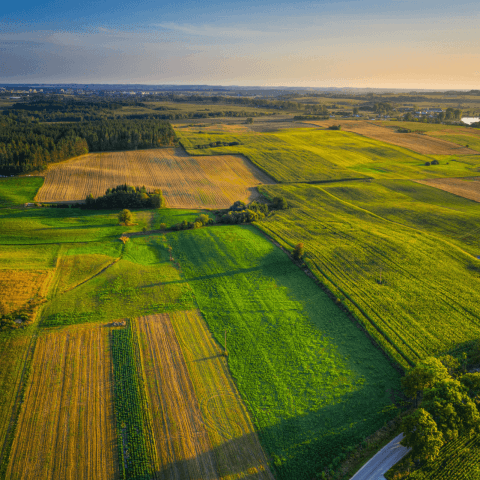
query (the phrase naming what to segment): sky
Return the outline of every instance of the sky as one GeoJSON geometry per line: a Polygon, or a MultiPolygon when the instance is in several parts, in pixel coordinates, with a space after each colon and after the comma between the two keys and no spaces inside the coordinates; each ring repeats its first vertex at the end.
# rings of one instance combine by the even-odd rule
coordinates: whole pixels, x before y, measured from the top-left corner
{"type": "Polygon", "coordinates": [[[194,84],[258,86],[391,88],[426,89],[480,89],[480,1],[411,0],[321,0],[314,2],[290,2],[264,0],[228,2],[140,0],[136,2],[104,0],[38,0],[34,1],[4,2],[0,10],[0,83],[134,83],[158,85],[169,84],[190,85],[194,84]]]}

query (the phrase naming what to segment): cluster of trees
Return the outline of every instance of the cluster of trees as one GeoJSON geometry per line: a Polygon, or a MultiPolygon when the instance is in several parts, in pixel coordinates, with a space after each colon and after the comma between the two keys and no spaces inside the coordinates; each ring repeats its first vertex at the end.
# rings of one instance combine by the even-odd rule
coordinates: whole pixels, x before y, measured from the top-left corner
{"type": "Polygon", "coordinates": [[[229,142],[215,141],[217,142],[209,142],[211,143],[201,145],[199,144],[194,147],[196,149],[205,149],[218,147],[225,146],[233,146],[240,145],[240,142],[237,141],[229,142]]]}
{"type": "Polygon", "coordinates": [[[160,208],[165,207],[166,203],[164,198],[160,189],[158,189],[153,192],[147,192],[145,186],[141,187],[135,187],[124,184],[111,189],[107,189],[104,196],[96,198],[91,194],[86,197],[85,208],[91,209],[144,208],[160,208]]]}
{"type": "Polygon", "coordinates": [[[327,115],[297,115],[292,118],[295,120],[324,120],[329,118],[329,116],[327,115]]]}
{"type": "Polygon", "coordinates": [[[231,224],[249,223],[263,219],[268,214],[270,210],[288,209],[288,205],[284,197],[274,197],[270,204],[265,204],[254,201],[247,205],[243,202],[237,200],[220,218],[220,223],[231,224]]]}
{"type": "Polygon", "coordinates": [[[215,221],[205,214],[201,214],[192,222],[188,222],[184,219],[183,222],[173,225],[171,228],[176,231],[180,230],[195,229],[200,228],[204,226],[211,225],[215,223],[215,221]]]}
{"type": "Polygon", "coordinates": [[[166,145],[172,145],[178,140],[170,124],[166,122],[153,120],[132,121],[123,119],[94,122],[87,122],[68,124],[38,124],[27,120],[22,122],[11,116],[0,116],[0,175],[11,175],[45,169],[49,163],[60,161],[90,152],[124,150],[151,148],[166,145]]]}
{"type": "Polygon", "coordinates": [[[405,436],[401,444],[412,448],[412,457],[418,464],[435,458],[438,454],[441,447],[448,442],[456,439],[461,435],[472,435],[480,432],[480,414],[478,408],[480,401],[480,373],[466,373],[466,355],[462,362],[447,354],[439,359],[431,357],[419,362],[417,366],[411,369],[402,380],[402,385],[406,395],[413,400],[418,408],[405,418],[402,425],[405,436]]]}
{"type": "MultiPolygon", "coordinates": [[[[457,121],[461,119],[462,115],[462,110],[450,107],[444,112],[440,112],[431,116],[423,116],[421,119],[422,122],[433,123],[440,123],[446,121],[457,121]]],[[[411,112],[407,112],[402,118],[402,120],[407,121],[419,121],[411,112]]]]}

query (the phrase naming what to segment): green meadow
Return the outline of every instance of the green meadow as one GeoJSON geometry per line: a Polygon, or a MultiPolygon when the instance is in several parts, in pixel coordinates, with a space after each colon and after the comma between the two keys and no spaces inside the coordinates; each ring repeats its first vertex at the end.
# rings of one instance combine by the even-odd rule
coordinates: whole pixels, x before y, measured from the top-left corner
{"type": "MultiPolygon", "coordinates": [[[[343,179],[375,178],[396,179],[446,177],[478,175],[478,171],[471,163],[463,162],[459,158],[455,163],[441,158],[440,164],[433,167],[424,165],[437,157],[422,155],[409,150],[349,132],[324,130],[307,128],[300,128],[273,133],[241,134],[232,134],[221,132],[193,132],[179,131],[181,143],[191,155],[211,155],[240,153],[246,156],[257,166],[281,183],[308,182],[306,183],[325,182],[343,179]],[[196,149],[195,145],[207,145],[216,141],[229,142],[239,142],[241,145],[196,149]]],[[[480,163],[480,157],[475,164],[480,163]]]]}
{"type": "Polygon", "coordinates": [[[29,202],[33,202],[33,199],[39,188],[43,185],[44,179],[41,177],[12,177],[8,178],[0,178],[0,208],[16,205],[21,205],[29,202]]]}
{"type": "Polygon", "coordinates": [[[319,471],[339,464],[351,447],[383,425],[392,415],[392,392],[399,389],[399,374],[349,317],[300,269],[282,252],[253,227],[225,226],[169,234],[167,238],[180,265],[183,279],[191,286],[197,303],[216,339],[223,345],[225,331],[227,336],[228,364],[258,430],[262,444],[273,460],[277,477],[283,479],[311,478],[319,471]]]}
{"type": "MultiPolygon", "coordinates": [[[[307,185],[281,186],[265,186],[261,188],[268,196],[283,195],[291,205],[290,209],[273,214],[257,226],[290,249],[299,242],[303,242],[307,253],[307,263],[313,273],[343,301],[370,333],[398,363],[406,367],[422,357],[441,354],[480,335],[479,321],[480,317],[480,261],[472,254],[479,242],[474,238],[469,242],[469,235],[479,226],[475,219],[474,206],[452,211],[451,222],[442,227],[441,212],[448,220],[448,210],[434,204],[429,211],[438,215],[429,223],[423,223],[421,216],[428,217],[429,209],[420,203],[419,210],[420,218],[414,219],[415,205],[406,194],[403,198],[403,205],[394,199],[389,204],[388,193],[381,193],[383,187],[365,185],[363,189],[355,185],[336,186],[332,184],[325,188],[307,185]],[[462,231],[456,230],[463,217],[466,221],[462,231]],[[455,234],[457,238],[446,237],[445,231],[455,234]],[[405,204],[407,213],[403,217],[402,208],[405,204]]],[[[420,187],[419,196],[426,191],[420,187]]],[[[412,181],[411,189],[417,188],[412,181]]],[[[471,203],[459,201],[465,205],[471,203]]]]}

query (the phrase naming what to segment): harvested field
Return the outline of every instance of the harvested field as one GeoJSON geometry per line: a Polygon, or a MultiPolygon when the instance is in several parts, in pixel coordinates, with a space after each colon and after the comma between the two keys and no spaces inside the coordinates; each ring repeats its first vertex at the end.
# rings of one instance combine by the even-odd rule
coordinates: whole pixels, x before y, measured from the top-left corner
{"type": "Polygon", "coordinates": [[[0,315],[10,313],[24,308],[28,308],[39,304],[45,296],[52,273],[52,270],[1,270],[0,277],[0,315]]]}
{"type": "Polygon", "coordinates": [[[226,208],[237,200],[249,202],[260,197],[255,187],[264,183],[273,183],[271,179],[241,155],[189,156],[180,148],[162,149],[94,154],[87,155],[73,160],[57,164],[49,168],[45,175],[45,182],[35,199],[42,202],[83,201],[90,192],[95,197],[103,195],[107,189],[125,183],[136,186],[145,186],[148,190],[161,189],[169,207],[180,208],[202,207],[211,208],[226,208]]]}
{"type": "Polygon", "coordinates": [[[46,333],[38,337],[32,365],[31,380],[26,390],[21,414],[19,418],[6,478],[15,479],[113,479],[118,477],[117,444],[114,420],[112,389],[112,369],[108,346],[108,328],[98,326],[92,328],[68,329],[46,333]]]}
{"type": "Polygon", "coordinates": [[[342,120],[331,119],[329,120],[304,122],[324,127],[328,127],[332,125],[342,125],[342,130],[353,132],[374,139],[406,148],[421,154],[430,155],[470,155],[478,153],[474,150],[466,148],[441,139],[428,136],[416,133],[397,133],[390,128],[384,127],[368,121],[342,120]]]}
{"type": "Polygon", "coordinates": [[[440,189],[447,192],[478,202],[480,202],[480,178],[475,177],[467,178],[449,178],[439,179],[417,180],[413,180],[419,183],[440,189]]]}
{"type": "Polygon", "coordinates": [[[168,479],[273,479],[267,465],[267,461],[251,422],[228,372],[226,359],[212,338],[198,312],[175,312],[170,315],[155,315],[141,318],[136,322],[141,346],[141,354],[147,390],[153,421],[154,434],[159,465],[157,478],[168,479]]]}

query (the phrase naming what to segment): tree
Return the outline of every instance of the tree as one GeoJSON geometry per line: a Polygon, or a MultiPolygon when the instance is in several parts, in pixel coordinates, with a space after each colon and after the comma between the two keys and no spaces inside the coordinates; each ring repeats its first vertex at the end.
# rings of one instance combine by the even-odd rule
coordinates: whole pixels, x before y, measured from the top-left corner
{"type": "Polygon", "coordinates": [[[446,441],[457,439],[459,435],[471,435],[480,430],[480,415],[475,404],[472,399],[468,396],[467,389],[462,383],[457,380],[451,379],[446,379],[439,382],[432,388],[425,390],[422,407],[431,414],[443,436],[446,441]]]}
{"type": "Polygon", "coordinates": [[[466,388],[470,397],[473,399],[477,399],[480,395],[480,373],[476,372],[477,373],[469,373],[462,375],[459,380],[466,388]]]}
{"type": "Polygon", "coordinates": [[[450,378],[447,368],[437,358],[429,357],[424,360],[419,362],[417,366],[409,370],[408,372],[402,380],[402,386],[406,395],[411,398],[417,398],[417,395],[425,389],[433,387],[438,382],[450,378]]]}
{"type": "Polygon", "coordinates": [[[248,117],[246,120],[246,124],[253,124],[253,119],[252,117],[248,117]]]}
{"type": "Polygon", "coordinates": [[[131,211],[127,209],[123,209],[119,214],[118,217],[120,224],[127,225],[131,223],[132,219],[132,215],[131,211]]]}
{"type": "Polygon", "coordinates": [[[402,425],[404,437],[400,444],[412,448],[412,457],[421,460],[429,460],[436,457],[444,443],[443,434],[438,430],[437,425],[431,414],[422,408],[421,408],[404,418],[402,425]]]}
{"type": "Polygon", "coordinates": [[[165,199],[162,194],[154,194],[150,196],[150,202],[153,208],[161,208],[165,207],[166,202],[165,199]]]}
{"type": "Polygon", "coordinates": [[[358,115],[359,111],[359,108],[358,107],[354,107],[353,110],[353,115],[358,115]]]}
{"type": "Polygon", "coordinates": [[[294,259],[299,260],[301,260],[303,257],[305,253],[304,244],[302,243],[300,243],[296,245],[293,251],[293,255],[294,259]]]}
{"type": "Polygon", "coordinates": [[[272,207],[275,209],[286,209],[288,208],[288,204],[285,198],[283,197],[274,197],[272,201],[272,207]]]}

